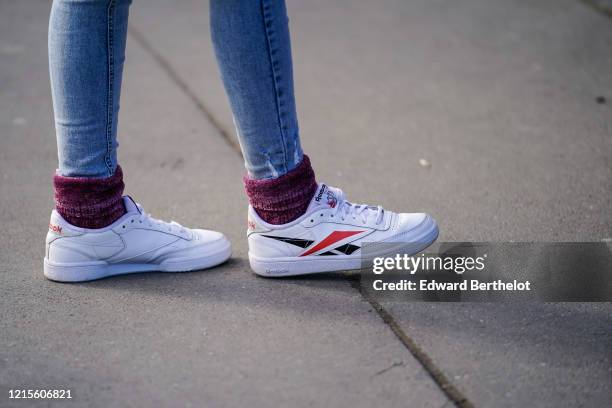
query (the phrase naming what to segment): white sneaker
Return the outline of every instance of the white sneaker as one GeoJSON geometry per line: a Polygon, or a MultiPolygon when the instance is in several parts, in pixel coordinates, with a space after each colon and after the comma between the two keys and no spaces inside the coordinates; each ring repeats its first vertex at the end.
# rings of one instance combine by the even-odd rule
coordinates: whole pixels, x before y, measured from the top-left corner
{"type": "Polygon", "coordinates": [[[108,227],[97,229],[86,229],[71,225],[53,209],[46,239],[46,254],[44,260],[44,275],[53,281],[72,282],[87,281],[120,274],[151,271],[174,272],[198,270],[215,266],[227,260],[231,254],[230,244],[223,234],[214,231],[186,228],[175,222],[169,223],[152,218],[128,196],[124,196],[124,201],[127,213],[108,227]]]}
{"type": "MultiPolygon", "coordinates": [[[[339,189],[320,184],[305,214],[292,222],[281,225],[269,224],[262,220],[250,205],[248,212],[248,228],[247,232],[250,264],[254,272],[263,276],[276,277],[356,269],[361,267],[362,243],[396,243],[403,248],[403,254],[413,255],[425,249],[437,239],[438,228],[434,219],[426,213],[405,213],[397,214],[383,209],[362,204],[353,204],[345,200],[344,193],[339,189]]],[[[375,253],[376,256],[394,255],[392,245],[387,245],[384,253],[375,253]]]]}

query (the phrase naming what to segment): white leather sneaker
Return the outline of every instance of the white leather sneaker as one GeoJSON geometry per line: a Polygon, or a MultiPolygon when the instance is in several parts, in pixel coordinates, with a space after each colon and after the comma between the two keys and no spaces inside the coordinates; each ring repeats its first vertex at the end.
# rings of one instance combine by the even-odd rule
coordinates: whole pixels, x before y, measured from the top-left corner
{"type": "Polygon", "coordinates": [[[150,271],[173,272],[189,271],[210,268],[226,261],[231,255],[230,242],[220,232],[198,229],[188,229],[175,222],[168,223],[154,218],[144,212],[141,206],[134,202],[129,196],[124,196],[124,201],[127,213],[112,224],[102,229],[87,229],[74,226],[66,221],[53,209],[46,239],[46,252],[44,260],[44,275],[53,281],[70,282],[88,281],[115,275],[150,271]]]}
{"type": "Polygon", "coordinates": [[[401,253],[411,255],[421,252],[435,241],[438,235],[438,228],[434,219],[426,213],[405,213],[397,214],[379,207],[374,207],[363,204],[353,204],[345,200],[344,193],[339,189],[320,184],[305,214],[292,222],[281,225],[269,224],[262,220],[250,205],[248,212],[248,228],[247,232],[250,264],[254,272],[263,276],[276,277],[356,269],[361,267],[362,255],[361,251],[363,243],[392,243],[393,245],[380,246],[383,252],[369,255],[388,256],[396,254],[391,250],[397,247],[402,249],[401,253]]]}

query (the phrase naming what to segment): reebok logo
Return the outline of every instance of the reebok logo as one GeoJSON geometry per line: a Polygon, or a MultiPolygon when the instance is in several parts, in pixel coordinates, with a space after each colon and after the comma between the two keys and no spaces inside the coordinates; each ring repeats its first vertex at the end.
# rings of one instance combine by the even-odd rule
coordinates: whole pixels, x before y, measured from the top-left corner
{"type": "Polygon", "coordinates": [[[334,255],[350,255],[361,247],[348,243],[342,245],[332,249],[328,248],[340,241],[363,232],[365,231],[334,231],[312,247],[315,241],[298,238],[294,238],[270,235],[262,235],[262,236],[280,241],[306,249],[307,250],[298,256],[307,256],[325,249],[326,250],[318,254],[323,256],[334,255]]]}
{"type": "Polygon", "coordinates": [[[320,189],[316,197],[315,196],[315,201],[320,202],[323,195],[323,194],[327,188],[328,187],[324,184],[322,184],[320,189]]]}
{"type": "Polygon", "coordinates": [[[334,193],[328,189],[327,194],[327,203],[330,208],[335,208],[335,207],[337,203],[337,199],[334,193]]]}
{"type": "Polygon", "coordinates": [[[256,229],[256,223],[249,219],[247,221],[247,229],[250,231],[252,231],[256,229]]]}
{"type": "Polygon", "coordinates": [[[58,225],[56,225],[49,223],[49,230],[50,230],[55,233],[60,234],[61,234],[63,228],[58,225]]]}
{"type": "Polygon", "coordinates": [[[322,184],[320,189],[315,198],[316,203],[317,202],[321,202],[322,198],[325,193],[326,201],[327,205],[331,208],[335,208],[335,207],[337,203],[337,199],[333,191],[332,191],[324,184],[322,184]]]}

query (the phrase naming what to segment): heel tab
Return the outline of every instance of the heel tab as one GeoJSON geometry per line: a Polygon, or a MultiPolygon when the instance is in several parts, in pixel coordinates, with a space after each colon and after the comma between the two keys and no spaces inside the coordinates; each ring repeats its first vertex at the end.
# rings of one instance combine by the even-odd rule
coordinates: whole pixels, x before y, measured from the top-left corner
{"type": "Polygon", "coordinates": [[[50,219],[48,227],[49,228],[49,232],[59,236],[61,236],[62,232],[66,230],[67,223],[54,208],[51,213],[50,219]]]}
{"type": "Polygon", "coordinates": [[[81,231],[79,231],[79,228],[74,226],[68,222],[58,213],[56,209],[53,209],[51,213],[50,219],[48,227],[49,233],[58,237],[65,236],[74,236],[81,235],[81,231]]]}
{"type": "Polygon", "coordinates": [[[247,236],[253,233],[269,232],[270,230],[262,225],[261,219],[256,212],[253,207],[249,205],[247,216],[247,236]]]}

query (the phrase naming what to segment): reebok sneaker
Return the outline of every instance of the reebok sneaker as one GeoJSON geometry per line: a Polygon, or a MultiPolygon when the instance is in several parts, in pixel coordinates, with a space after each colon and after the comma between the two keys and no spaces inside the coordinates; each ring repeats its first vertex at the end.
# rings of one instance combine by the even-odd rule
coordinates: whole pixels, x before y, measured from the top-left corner
{"type": "Polygon", "coordinates": [[[170,272],[190,271],[213,267],[227,260],[231,254],[231,245],[223,234],[214,231],[186,228],[175,222],[168,223],[154,218],[144,212],[141,206],[135,203],[129,196],[125,196],[124,201],[127,213],[112,224],[102,229],[85,229],[71,225],[53,209],[46,239],[46,252],[44,260],[44,275],[51,280],[65,282],[76,282],[87,281],[120,274],[155,271],[170,272]]]}
{"type": "MultiPolygon", "coordinates": [[[[250,264],[255,274],[271,277],[279,277],[315,273],[356,269],[361,268],[361,250],[364,242],[377,243],[397,243],[411,255],[421,252],[435,241],[438,235],[438,228],[434,219],[426,213],[394,213],[383,208],[351,203],[345,200],[344,193],[339,189],[320,184],[304,216],[284,225],[271,225],[262,220],[250,205],[248,212],[248,228],[247,232],[250,264]]],[[[395,253],[377,253],[376,256],[394,255],[395,253]]]]}

